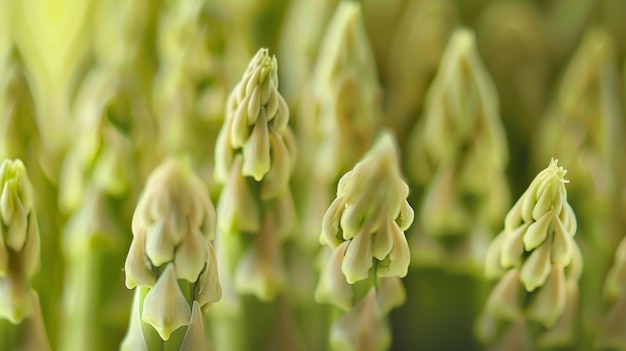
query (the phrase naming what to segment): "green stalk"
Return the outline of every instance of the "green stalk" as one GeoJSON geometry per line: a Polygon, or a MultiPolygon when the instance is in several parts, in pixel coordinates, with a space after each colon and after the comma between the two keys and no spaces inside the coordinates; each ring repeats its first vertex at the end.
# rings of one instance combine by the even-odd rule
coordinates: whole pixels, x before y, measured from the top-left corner
{"type": "Polygon", "coordinates": [[[428,350],[481,350],[480,346],[474,336],[473,332],[474,322],[486,295],[486,286],[484,282],[471,275],[460,273],[450,273],[440,268],[418,267],[412,267],[408,276],[405,280],[408,298],[406,304],[391,313],[391,318],[394,344],[400,349],[415,350],[419,349],[428,350]],[[454,318],[450,318],[450,310],[454,311],[454,318]],[[454,333],[454,337],[447,337],[448,333],[454,333]]]}
{"type": "MultiPolygon", "coordinates": [[[[107,277],[106,270],[116,260],[110,261],[105,251],[112,248],[116,239],[116,230],[110,227],[107,220],[110,216],[105,201],[105,195],[91,185],[82,206],[67,223],[64,234],[64,249],[67,260],[66,266],[62,314],[63,327],[61,331],[59,347],[63,350],[100,350],[103,344],[104,327],[103,318],[103,310],[99,307],[105,304],[103,292],[103,288],[107,288],[104,282],[107,277]]],[[[116,264],[121,265],[121,261],[116,264]]]]}
{"type": "Polygon", "coordinates": [[[15,325],[8,321],[4,319],[0,319],[0,349],[5,350],[13,350],[17,348],[18,344],[19,331],[20,327],[19,325],[15,325]]]}
{"type": "Polygon", "coordinates": [[[50,347],[42,316],[39,300],[37,293],[33,291],[31,295],[33,300],[33,314],[28,318],[19,324],[14,324],[4,319],[0,319],[0,349],[5,350],[26,350],[49,351],[50,347]]]}
{"type": "Polygon", "coordinates": [[[364,298],[369,293],[372,288],[378,288],[379,279],[376,273],[378,262],[378,260],[374,259],[374,262],[368,273],[368,277],[366,279],[358,281],[353,284],[353,298],[352,305],[355,305],[364,298]]]}
{"type": "MultiPolygon", "coordinates": [[[[247,345],[247,338],[243,335],[242,331],[244,327],[244,321],[243,314],[239,313],[234,313],[232,314],[220,314],[218,318],[214,318],[210,326],[210,328],[216,348],[217,350],[222,345],[228,345],[228,349],[233,351],[248,350],[247,345]]],[[[217,315],[210,313],[212,317],[217,315]]]]}
{"type": "MultiPolygon", "coordinates": [[[[260,349],[269,344],[269,338],[272,328],[272,322],[276,315],[277,301],[282,297],[278,297],[273,301],[269,302],[261,301],[254,295],[237,295],[237,307],[231,311],[219,308],[211,314],[214,318],[211,324],[212,332],[215,338],[216,350],[223,350],[242,351],[260,349]]],[[[241,261],[245,252],[252,249],[255,240],[262,240],[263,236],[276,234],[262,231],[256,234],[246,233],[226,233],[220,237],[218,252],[227,253],[221,255],[225,261],[222,265],[232,281],[237,267],[241,261]]],[[[267,220],[264,215],[268,202],[262,202],[260,206],[262,221],[267,220]]],[[[256,199],[260,198],[258,187],[254,187],[254,194],[256,199]]]]}
{"type": "Polygon", "coordinates": [[[100,299],[99,289],[100,285],[100,253],[91,235],[80,248],[77,252],[66,253],[68,260],[65,284],[67,291],[65,295],[63,325],[60,349],[65,350],[99,350],[103,345],[100,335],[101,330],[98,303],[100,299]]]}
{"type": "Polygon", "coordinates": [[[30,318],[25,321],[21,336],[21,347],[25,350],[32,350],[47,351],[51,350],[50,344],[47,335],[43,321],[38,295],[36,292],[32,292],[31,297],[32,295],[34,309],[33,314],[30,318]]]}
{"type": "Polygon", "coordinates": [[[319,280],[319,271],[315,264],[310,261],[318,255],[318,247],[311,248],[306,241],[304,244],[300,243],[293,243],[293,245],[287,245],[286,250],[288,254],[288,266],[290,271],[291,293],[289,297],[286,297],[294,313],[297,325],[299,329],[303,343],[311,350],[326,350],[328,346],[328,339],[331,322],[331,306],[317,303],[314,297],[315,286],[319,280]]]}
{"type": "MultiPolygon", "coordinates": [[[[157,332],[153,327],[146,323],[141,322],[141,327],[145,342],[148,350],[154,350],[156,351],[164,349],[163,341],[157,332]]],[[[139,317],[140,319],[143,312],[143,307],[145,298],[150,289],[146,287],[137,287],[137,292],[135,298],[139,299],[139,317]]]]}

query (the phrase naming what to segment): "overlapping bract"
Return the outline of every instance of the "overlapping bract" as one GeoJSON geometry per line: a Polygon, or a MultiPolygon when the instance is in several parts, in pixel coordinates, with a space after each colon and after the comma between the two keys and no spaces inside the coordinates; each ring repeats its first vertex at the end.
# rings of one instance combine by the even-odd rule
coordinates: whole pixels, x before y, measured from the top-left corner
{"type": "Polygon", "coordinates": [[[0,310],[0,318],[5,318],[14,324],[18,324],[33,313],[33,299],[30,284],[40,267],[40,238],[36,212],[34,206],[34,196],[33,189],[26,170],[21,160],[4,160],[0,168],[0,310]]]}
{"type": "Polygon", "coordinates": [[[547,168],[538,174],[524,193],[508,213],[505,220],[505,228],[494,240],[490,246],[486,258],[485,275],[489,278],[501,278],[491,294],[487,303],[487,313],[500,318],[512,320],[523,315],[530,319],[540,322],[548,328],[552,327],[563,314],[568,301],[577,295],[577,282],[582,272],[582,257],[574,238],[577,227],[575,214],[567,201],[565,170],[557,165],[557,160],[552,160],[547,168]],[[537,291],[528,306],[522,305],[522,299],[519,287],[521,283],[527,292],[537,291]]]}
{"type": "Polygon", "coordinates": [[[219,282],[216,257],[210,241],[214,239],[216,221],[214,208],[209,199],[206,187],[187,165],[174,159],[170,159],[157,168],[149,178],[133,218],[133,239],[125,265],[127,288],[133,288],[137,286],[150,288],[143,302],[141,321],[148,323],[155,328],[163,340],[167,340],[173,330],[190,323],[192,307],[181,290],[180,284],[188,284],[192,301],[197,302],[201,307],[208,303],[216,302],[221,296],[221,287],[219,282]]]}
{"type": "MultiPolygon", "coordinates": [[[[223,269],[228,272],[224,276],[224,289],[230,291],[230,278],[234,289],[241,293],[255,294],[260,300],[272,300],[284,285],[286,279],[282,260],[281,245],[292,234],[295,223],[295,210],[289,187],[289,181],[295,165],[296,149],[292,131],[289,126],[289,110],[285,101],[278,91],[277,59],[270,56],[267,49],[261,49],[252,59],[241,80],[228,98],[226,119],[217,140],[215,177],[217,182],[224,184],[218,207],[221,256],[224,260],[223,269]],[[254,241],[241,252],[225,248],[231,244],[237,246],[247,240],[243,235],[255,235],[254,241]]],[[[224,294],[233,298],[229,302],[234,302],[235,298],[233,294],[224,294]]]]}
{"type": "Polygon", "coordinates": [[[224,184],[229,178],[229,173],[235,160],[235,153],[240,150],[243,162],[241,171],[243,176],[252,177],[257,181],[264,180],[265,197],[272,197],[286,188],[293,165],[294,151],[291,132],[288,127],[289,117],[289,110],[285,101],[278,91],[277,61],[275,57],[270,57],[267,49],[261,49],[251,61],[242,78],[228,99],[225,124],[218,137],[216,148],[216,169],[215,176],[217,181],[224,184]],[[271,175],[272,181],[266,178],[271,175]]]}
{"type": "Polygon", "coordinates": [[[320,242],[331,247],[314,296],[319,303],[331,303],[347,312],[332,326],[330,342],[345,350],[379,350],[387,348],[390,340],[384,319],[392,308],[402,305],[406,297],[400,278],[406,276],[410,260],[409,247],[403,232],[412,224],[414,212],[406,200],[409,190],[400,173],[394,136],[385,130],[373,147],[355,167],[340,179],[337,191],[337,196],[325,214],[320,242]],[[365,333],[365,329],[373,330],[374,334],[365,333]],[[354,327],[359,322],[364,325],[354,327]]]}
{"type": "Polygon", "coordinates": [[[391,133],[385,132],[364,159],[340,179],[336,197],[324,216],[321,242],[335,249],[344,241],[349,241],[342,266],[342,270],[350,284],[366,279],[375,259],[377,261],[376,274],[381,277],[388,276],[404,277],[407,273],[410,258],[408,244],[403,232],[412,224],[414,212],[406,200],[409,190],[400,173],[395,143],[391,133]]]}

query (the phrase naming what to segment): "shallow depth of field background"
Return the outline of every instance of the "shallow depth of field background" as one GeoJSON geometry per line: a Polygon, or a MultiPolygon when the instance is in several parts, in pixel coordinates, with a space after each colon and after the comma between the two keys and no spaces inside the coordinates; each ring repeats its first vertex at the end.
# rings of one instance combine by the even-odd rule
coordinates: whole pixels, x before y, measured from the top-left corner
{"type": "MultiPolygon", "coordinates": [[[[47,334],[53,349],[63,350],[64,340],[72,335],[73,317],[85,312],[92,321],[83,327],[96,350],[117,350],[128,326],[132,292],[124,287],[124,262],[132,237],[130,221],[147,176],[164,159],[172,155],[184,157],[207,185],[213,204],[217,204],[221,188],[213,179],[215,140],[223,122],[227,98],[257,50],[265,47],[278,59],[279,90],[290,107],[290,124],[298,137],[315,106],[307,100],[314,70],[320,59],[320,43],[334,34],[325,32],[339,0],[0,0],[0,156],[23,159],[33,183],[42,241],[41,269],[32,285],[39,294],[47,334]],[[83,288],[77,273],[86,246],[98,254],[89,289],[83,288]],[[109,191],[87,209],[83,204],[93,184],[109,191]],[[75,307],[93,298],[92,310],[80,311],[75,307]]],[[[421,184],[411,174],[423,160],[411,159],[414,130],[425,113],[425,102],[450,37],[459,28],[473,31],[479,55],[496,89],[495,101],[506,136],[508,160],[504,175],[508,200],[501,203],[505,214],[534,178],[555,157],[568,172],[568,198],[579,220],[576,238],[584,257],[576,331],[566,350],[593,350],[611,302],[604,299],[604,283],[615,254],[615,247],[626,234],[624,121],[626,108],[626,0],[362,0],[362,15],[370,49],[357,54],[373,56],[379,89],[376,101],[345,101],[337,109],[349,113],[342,122],[357,128],[363,108],[379,108],[377,128],[390,128],[397,137],[404,175],[411,189],[409,200],[417,216],[406,234],[410,245],[423,227],[422,216],[440,216],[423,209],[429,183],[421,184]]],[[[494,282],[484,279],[481,267],[453,260],[455,240],[466,233],[456,233],[441,242],[445,256],[418,257],[423,250],[412,251],[413,265],[404,281],[407,302],[390,313],[394,350],[483,350],[474,329],[494,282]]],[[[299,190],[307,178],[296,170],[291,185],[300,217],[299,190]]],[[[470,193],[459,196],[470,214],[475,200],[470,193]]],[[[504,227],[504,215],[490,232],[491,239],[504,227]]],[[[363,76],[355,75],[353,90],[359,91],[363,76]]],[[[492,177],[484,176],[486,189],[492,177]]],[[[316,162],[300,158],[299,163],[316,162]]]]}

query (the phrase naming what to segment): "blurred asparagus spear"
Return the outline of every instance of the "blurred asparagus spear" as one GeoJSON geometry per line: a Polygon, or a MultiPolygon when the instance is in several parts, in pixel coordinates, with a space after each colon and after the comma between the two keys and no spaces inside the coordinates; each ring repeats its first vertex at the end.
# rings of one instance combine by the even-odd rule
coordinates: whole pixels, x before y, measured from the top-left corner
{"type": "Polygon", "coordinates": [[[267,10],[274,0],[208,0],[209,6],[219,9],[223,18],[224,29],[228,35],[228,39],[224,44],[224,51],[225,59],[223,68],[227,76],[227,86],[237,83],[240,76],[240,72],[245,69],[248,63],[248,58],[252,56],[257,44],[257,36],[263,34],[265,28],[257,28],[257,22],[263,12],[267,10]]]}
{"type": "Polygon", "coordinates": [[[391,66],[388,61],[394,57],[388,54],[393,42],[390,38],[395,38],[399,30],[405,29],[399,23],[403,20],[408,7],[409,9],[415,1],[395,0],[384,1],[372,0],[363,0],[362,2],[364,24],[365,24],[367,35],[370,40],[381,82],[386,82],[387,75],[387,71],[391,66]]]}
{"type": "Polygon", "coordinates": [[[75,109],[78,137],[68,152],[61,170],[59,186],[59,206],[70,218],[64,230],[64,256],[66,260],[66,271],[64,277],[64,286],[61,349],[74,350],[95,349],[104,343],[100,340],[111,339],[106,334],[106,312],[98,307],[108,304],[111,294],[110,284],[116,281],[121,284],[123,277],[122,273],[108,271],[110,266],[122,266],[124,258],[124,248],[127,244],[118,223],[123,221],[123,211],[114,211],[112,202],[121,200],[130,195],[130,189],[134,183],[134,174],[129,142],[116,125],[106,118],[106,110],[117,90],[118,83],[116,74],[107,69],[94,69],[85,79],[76,99],[75,109]]]}
{"type": "Polygon", "coordinates": [[[626,350],[626,238],[624,238],[618,246],[616,250],[614,263],[607,277],[604,290],[606,299],[611,303],[608,313],[605,318],[605,324],[597,342],[596,347],[619,350],[626,350]]]}
{"type": "Polygon", "coordinates": [[[479,268],[489,240],[495,232],[496,224],[502,217],[509,202],[509,190],[504,172],[508,159],[506,136],[499,117],[498,97],[493,84],[478,55],[474,35],[471,31],[464,29],[455,32],[449,42],[440,65],[440,69],[429,89],[424,115],[413,129],[405,164],[413,183],[422,197],[416,199],[420,222],[413,236],[413,256],[417,263],[447,267],[473,272],[479,268]]]}
{"type": "Polygon", "coordinates": [[[481,13],[476,28],[478,46],[487,68],[493,77],[501,105],[501,114],[509,141],[510,159],[516,161],[509,164],[508,173],[514,193],[521,193],[525,189],[527,180],[533,174],[527,174],[532,160],[528,146],[534,139],[534,128],[545,108],[549,85],[552,80],[550,55],[547,37],[548,31],[544,16],[534,4],[524,1],[500,1],[489,4],[481,13]]]}
{"type": "Polygon", "coordinates": [[[23,60],[26,74],[35,101],[37,123],[40,131],[41,147],[39,160],[42,168],[50,179],[57,180],[63,153],[74,132],[74,124],[71,117],[70,106],[75,88],[78,82],[80,70],[87,56],[92,29],[89,25],[89,19],[94,1],[82,1],[78,3],[65,0],[27,0],[15,2],[11,14],[15,19],[13,27],[14,39],[23,60]]]}
{"type": "Polygon", "coordinates": [[[10,64],[11,54],[13,48],[12,27],[11,29],[12,21],[12,1],[8,0],[1,0],[0,3],[0,73],[3,77],[8,70],[10,64]]]}
{"type": "Polygon", "coordinates": [[[543,110],[550,77],[550,59],[546,34],[547,30],[545,20],[541,13],[533,4],[522,1],[500,1],[487,6],[481,15],[477,27],[477,36],[478,46],[486,66],[493,76],[500,97],[502,114],[506,123],[510,123],[510,130],[520,130],[524,136],[529,137],[537,115],[543,110]]]}
{"type": "Polygon", "coordinates": [[[39,133],[33,119],[32,100],[27,82],[23,72],[23,67],[15,58],[15,46],[13,35],[14,11],[15,3],[8,0],[0,0],[0,136],[0,158],[18,158],[29,167],[38,165],[37,153],[31,150],[38,148],[39,140],[39,133]]]}
{"type": "MultiPolygon", "coordinates": [[[[93,21],[94,29],[93,48],[94,64],[82,79],[84,81],[100,75],[102,80],[110,79],[109,89],[114,90],[103,110],[104,118],[117,128],[120,134],[130,141],[130,151],[134,159],[133,172],[138,184],[142,184],[154,168],[162,160],[162,153],[158,146],[157,122],[152,108],[153,94],[153,87],[158,64],[154,46],[158,14],[163,6],[159,1],[135,0],[101,0],[96,2],[94,11],[99,15],[93,21]],[[110,78],[103,78],[109,74],[110,78]]],[[[137,197],[141,190],[131,186],[133,197],[137,197]]],[[[131,217],[134,209],[134,202],[131,208],[124,210],[131,217]]],[[[85,90],[86,86],[80,86],[77,93],[85,90]]],[[[81,119],[78,115],[75,119],[77,123],[81,119]]],[[[125,218],[125,222],[129,223],[131,218],[125,218]]]]}
{"type": "Polygon", "coordinates": [[[292,1],[288,6],[286,17],[280,36],[280,56],[282,61],[280,68],[280,74],[285,98],[291,107],[296,106],[301,100],[308,79],[314,66],[324,33],[330,18],[339,0],[322,0],[318,1],[292,1]]]}
{"type": "Polygon", "coordinates": [[[415,122],[417,117],[424,107],[427,90],[437,70],[452,33],[459,23],[459,16],[454,2],[446,0],[418,0],[406,2],[406,8],[398,22],[395,36],[386,38],[391,42],[388,53],[385,88],[385,109],[387,117],[383,124],[393,129],[399,138],[399,142],[403,150],[406,148],[408,134],[415,122]]]}
{"type": "Polygon", "coordinates": [[[545,13],[547,20],[549,48],[553,57],[553,61],[560,65],[567,61],[567,58],[575,48],[585,30],[586,25],[588,25],[595,6],[598,2],[591,0],[575,0],[566,4],[559,1],[550,0],[543,4],[545,13]]]}
{"type": "Polygon", "coordinates": [[[187,153],[198,169],[208,174],[212,171],[215,140],[223,119],[224,102],[226,95],[222,70],[223,62],[221,48],[223,44],[218,21],[214,17],[205,1],[199,0],[185,0],[166,4],[161,9],[156,40],[159,60],[159,69],[155,78],[152,98],[159,129],[159,152],[163,154],[187,153]]]}

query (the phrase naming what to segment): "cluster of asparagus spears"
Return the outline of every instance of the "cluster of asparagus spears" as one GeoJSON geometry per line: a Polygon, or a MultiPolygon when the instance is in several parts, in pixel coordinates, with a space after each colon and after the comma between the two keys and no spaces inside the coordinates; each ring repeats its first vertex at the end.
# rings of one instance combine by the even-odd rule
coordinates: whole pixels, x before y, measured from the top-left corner
{"type": "Polygon", "coordinates": [[[619,0],[532,1],[516,0],[249,0],[0,0],[0,350],[236,350],[626,350],[626,157],[624,153],[626,86],[626,2],[619,0]]]}

